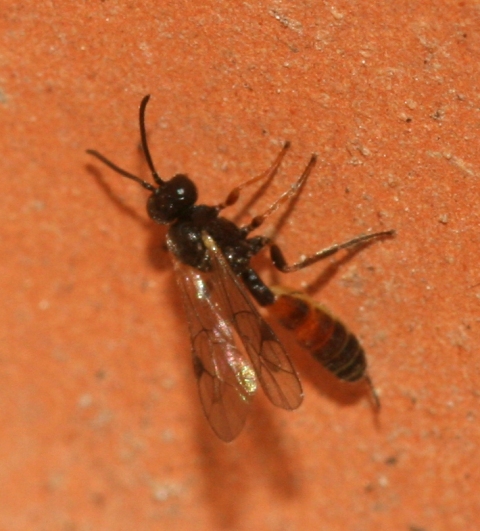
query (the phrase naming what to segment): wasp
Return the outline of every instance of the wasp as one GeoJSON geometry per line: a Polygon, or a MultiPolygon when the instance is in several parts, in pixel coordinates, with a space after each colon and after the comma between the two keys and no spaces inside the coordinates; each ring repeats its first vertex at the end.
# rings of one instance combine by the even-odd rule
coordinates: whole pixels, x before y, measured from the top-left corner
{"type": "Polygon", "coordinates": [[[288,354],[272,329],[262,317],[254,304],[269,308],[284,326],[293,330],[300,345],[310,350],[321,363],[340,378],[351,381],[367,378],[365,355],[356,338],[338,321],[302,294],[269,288],[251,265],[251,259],[265,248],[269,248],[272,263],[280,272],[287,273],[304,268],[337,252],[378,238],[393,235],[393,230],[362,235],[343,243],[322,250],[292,265],[288,264],[280,248],[267,236],[251,235],[272,213],[298,193],[315,165],[316,155],[312,156],[300,178],[262,214],[254,217],[247,224],[240,226],[221,215],[223,210],[235,204],[244,188],[259,181],[273,177],[291,144],[287,142],[268,170],[233,189],[222,203],[213,206],[197,204],[198,193],[195,183],[185,174],[177,174],[168,180],[162,179],[156,170],[148,147],[145,120],[146,109],[150,96],[146,95],[141,102],[139,113],[141,144],[154,184],[146,181],[121,168],[94,149],[86,152],[122,176],[135,181],[150,193],[146,204],[148,216],[156,223],[167,226],[166,245],[172,257],[175,274],[188,320],[193,365],[203,411],[212,429],[220,439],[227,442],[233,440],[243,428],[252,399],[259,386],[275,406],[288,410],[298,409],[303,399],[302,386],[288,354]]]}

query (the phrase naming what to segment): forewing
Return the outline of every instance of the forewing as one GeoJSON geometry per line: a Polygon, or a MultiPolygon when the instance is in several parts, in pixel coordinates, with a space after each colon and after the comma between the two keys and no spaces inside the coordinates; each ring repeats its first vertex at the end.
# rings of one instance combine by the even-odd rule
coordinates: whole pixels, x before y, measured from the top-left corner
{"type": "Polygon", "coordinates": [[[274,405],[288,410],[295,409],[300,405],[303,399],[303,394],[301,384],[294,368],[285,350],[273,331],[260,315],[248,296],[215,242],[208,234],[204,233],[203,240],[210,254],[212,268],[219,280],[215,284],[215,298],[218,298],[218,304],[222,309],[222,314],[232,321],[236,331],[241,339],[264,391],[274,405]]]}
{"type": "Polygon", "coordinates": [[[193,363],[203,410],[212,428],[219,438],[227,442],[233,440],[243,428],[251,399],[257,388],[255,373],[248,359],[236,346],[232,331],[234,326],[229,320],[215,295],[218,282],[216,269],[206,274],[182,263],[173,256],[174,267],[188,319],[192,349],[193,363]]]}

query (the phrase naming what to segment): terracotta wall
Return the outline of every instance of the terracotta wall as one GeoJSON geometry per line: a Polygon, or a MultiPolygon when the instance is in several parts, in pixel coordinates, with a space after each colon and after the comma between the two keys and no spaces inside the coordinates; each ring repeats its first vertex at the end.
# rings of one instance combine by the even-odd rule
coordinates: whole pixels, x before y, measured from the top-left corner
{"type": "Polygon", "coordinates": [[[147,1],[44,2],[14,2],[0,8],[0,136],[1,140],[0,337],[0,528],[11,530],[124,530],[183,529],[369,531],[382,529],[436,531],[477,529],[479,520],[480,258],[479,208],[480,140],[480,14],[478,2],[325,2],[299,1],[215,2],[147,1]],[[397,237],[377,243],[352,256],[341,255],[287,277],[272,272],[267,255],[254,263],[264,279],[309,289],[360,337],[369,358],[371,376],[382,400],[378,415],[361,388],[340,384],[285,338],[304,387],[305,402],[294,414],[276,409],[259,392],[242,435],[228,445],[216,439],[202,414],[191,364],[187,324],[164,245],[165,230],[149,221],[145,213],[146,192],[85,155],[86,148],[97,149],[133,173],[148,179],[148,169],[139,150],[138,103],[146,93],[152,94],[146,123],[152,153],[161,176],[187,172],[199,186],[201,202],[219,204],[233,186],[267,169],[286,139],[293,145],[275,181],[246,214],[261,213],[302,171],[312,152],[318,153],[317,167],[276,238],[290,260],[367,231],[396,229],[397,237]]]}

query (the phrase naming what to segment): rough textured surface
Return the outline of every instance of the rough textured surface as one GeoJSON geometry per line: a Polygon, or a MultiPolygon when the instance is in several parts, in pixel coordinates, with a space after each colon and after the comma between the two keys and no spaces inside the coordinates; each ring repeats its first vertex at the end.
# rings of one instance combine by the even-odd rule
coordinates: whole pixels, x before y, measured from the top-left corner
{"type": "MultiPolygon", "coordinates": [[[[479,521],[480,269],[479,265],[480,11],[478,2],[352,2],[282,1],[239,3],[161,1],[23,2],[0,9],[0,126],[2,145],[0,308],[0,481],[3,486],[0,527],[8,530],[116,530],[185,529],[371,531],[380,529],[440,531],[474,529],[479,521]],[[320,155],[316,170],[278,237],[291,259],[368,230],[397,229],[398,238],[372,245],[333,270],[334,259],[281,280],[297,288],[309,282],[323,289],[312,292],[359,335],[369,355],[372,377],[381,394],[382,410],[376,418],[365,396],[335,382],[301,351],[291,352],[304,382],[306,399],[301,409],[291,414],[276,410],[260,396],[244,433],[230,446],[216,440],[202,416],[190,364],[187,331],[168,259],[162,248],[164,231],[145,220],[145,192],[88,158],[83,150],[94,147],[134,173],[148,175],[138,147],[137,108],[143,94],[152,93],[148,116],[150,141],[159,172],[165,176],[185,171],[197,181],[203,202],[220,202],[232,186],[268,167],[285,138],[294,145],[275,183],[252,210],[258,212],[295,179],[314,150],[320,155]]],[[[267,260],[258,264],[268,279],[267,260]]]]}

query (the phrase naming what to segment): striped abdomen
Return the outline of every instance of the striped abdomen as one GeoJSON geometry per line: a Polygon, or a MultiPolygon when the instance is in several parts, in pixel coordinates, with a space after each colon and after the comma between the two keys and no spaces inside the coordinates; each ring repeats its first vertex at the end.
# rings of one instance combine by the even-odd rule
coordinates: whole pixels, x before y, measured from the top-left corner
{"type": "Polygon", "coordinates": [[[300,292],[281,287],[272,287],[272,291],[275,295],[275,302],[267,308],[284,327],[291,330],[300,346],[306,349],[327,369],[340,379],[351,382],[357,381],[368,377],[366,373],[366,359],[364,351],[356,337],[342,323],[327,312],[323,307],[306,295],[300,292]]]}

